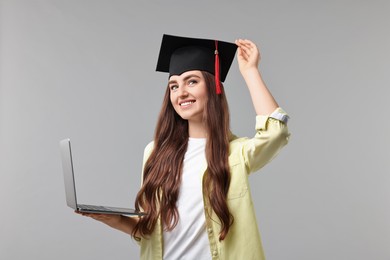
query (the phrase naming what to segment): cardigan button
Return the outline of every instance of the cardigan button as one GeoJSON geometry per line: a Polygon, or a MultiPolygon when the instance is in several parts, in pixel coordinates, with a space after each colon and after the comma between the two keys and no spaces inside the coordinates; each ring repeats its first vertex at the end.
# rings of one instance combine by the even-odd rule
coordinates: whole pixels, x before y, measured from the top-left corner
{"type": "Polygon", "coordinates": [[[212,254],[214,257],[218,255],[218,254],[217,250],[214,250],[212,254]]]}
{"type": "Polygon", "coordinates": [[[212,234],[213,233],[213,229],[211,228],[209,228],[207,229],[209,234],[212,234]]]}

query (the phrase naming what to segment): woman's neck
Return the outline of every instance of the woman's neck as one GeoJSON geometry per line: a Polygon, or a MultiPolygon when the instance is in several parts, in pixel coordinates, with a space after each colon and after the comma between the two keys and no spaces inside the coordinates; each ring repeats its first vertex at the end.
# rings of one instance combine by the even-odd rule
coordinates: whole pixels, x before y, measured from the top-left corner
{"type": "Polygon", "coordinates": [[[205,124],[202,122],[200,122],[188,121],[188,129],[189,137],[194,138],[206,138],[207,136],[207,132],[205,124]]]}

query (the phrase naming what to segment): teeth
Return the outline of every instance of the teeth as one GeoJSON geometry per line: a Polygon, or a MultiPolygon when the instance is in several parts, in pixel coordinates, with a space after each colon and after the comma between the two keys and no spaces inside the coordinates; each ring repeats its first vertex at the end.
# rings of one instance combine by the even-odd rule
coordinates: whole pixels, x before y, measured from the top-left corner
{"type": "Polygon", "coordinates": [[[189,105],[193,103],[194,103],[194,101],[190,101],[188,102],[184,102],[180,104],[180,106],[184,106],[189,105]]]}

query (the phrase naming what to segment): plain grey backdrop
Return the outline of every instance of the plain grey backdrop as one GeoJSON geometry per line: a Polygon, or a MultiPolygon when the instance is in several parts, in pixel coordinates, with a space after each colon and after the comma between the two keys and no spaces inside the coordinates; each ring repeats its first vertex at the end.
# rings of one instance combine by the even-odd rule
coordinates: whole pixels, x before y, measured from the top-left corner
{"type": "MultiPolygon", "coordinates": [[[[278,102],[292,116],[289,125],[292,136],[290,143],[275,160],[249,178],[266,255],[269,260],[390,259],[390,217],[389,110],[388,106],[390,82],[390,2],[376,0],[286,1],[198,1],[62,0],[2,0],[0,7],[0,259],[138,259],[138,245],[128,236],[91,219],[76,215],[66,206],[58,141],[69,136],[73,143],[77,188],[80,202],[132,207],[140,184],[141,162],[144,147],[152,138],[167,78],[166,74],[154,72],[163,33],[233,41],[237,38],[247,38],[257,42],[262,54],[261,69],[264,78],[278,102]]],[[[225,83],[230,104],[232,129],[237,135],[250,136],[254,134],[254,112],[247,89],[239,73],[235,60],[225,83]]]]}

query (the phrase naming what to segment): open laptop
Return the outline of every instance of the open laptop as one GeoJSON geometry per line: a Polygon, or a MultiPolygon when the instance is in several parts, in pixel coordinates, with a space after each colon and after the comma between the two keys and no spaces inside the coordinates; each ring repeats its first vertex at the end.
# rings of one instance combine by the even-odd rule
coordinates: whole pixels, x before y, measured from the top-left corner
{"type": "Polygon", "coordinates": [[[145,215],[145,213],[137,211],[133,209],[112,207],[80,204],[77,203],[75,183],[74,176],[73,161],[72,156],[70,139],[65,139],[60,141],[60,147],[64,178],[66,199],[67,205],[75,210],[82,212],[89,213],[115,214],[125,215],[140,216],[145,215]]]}

